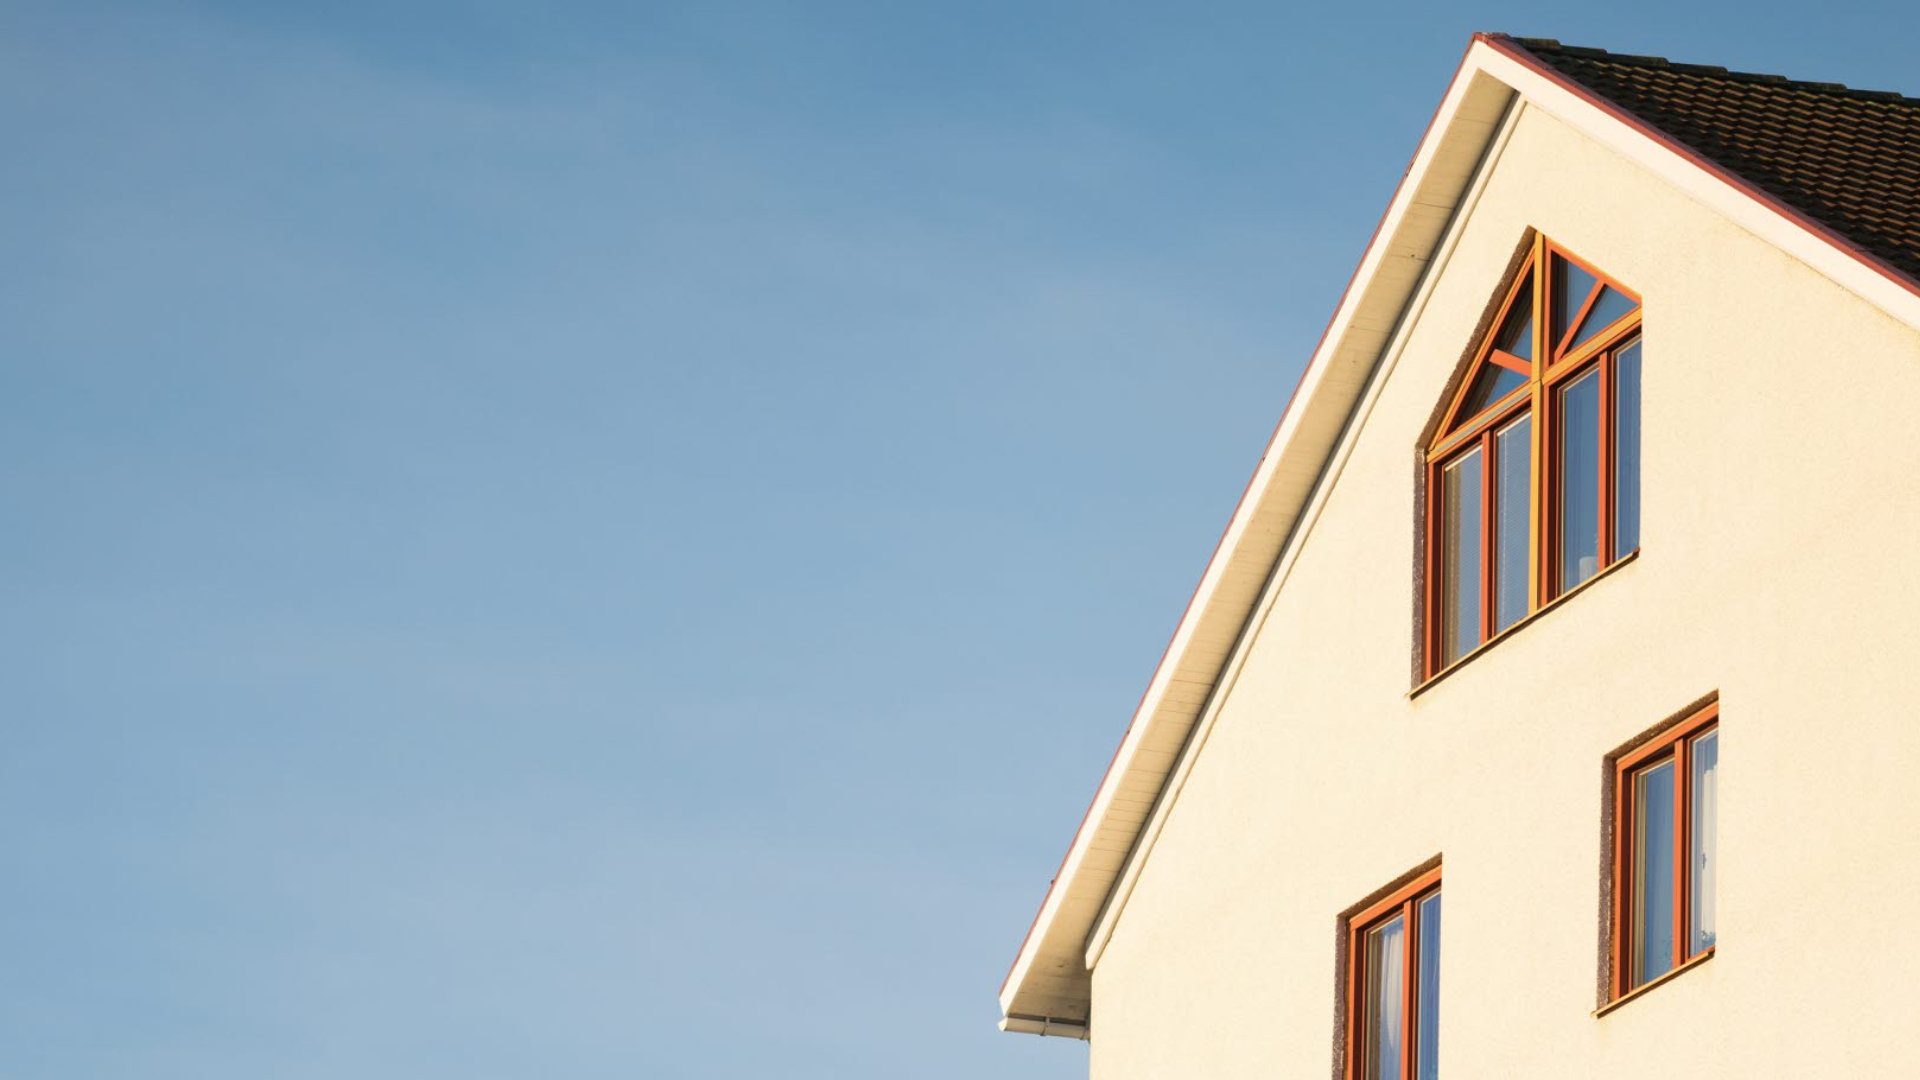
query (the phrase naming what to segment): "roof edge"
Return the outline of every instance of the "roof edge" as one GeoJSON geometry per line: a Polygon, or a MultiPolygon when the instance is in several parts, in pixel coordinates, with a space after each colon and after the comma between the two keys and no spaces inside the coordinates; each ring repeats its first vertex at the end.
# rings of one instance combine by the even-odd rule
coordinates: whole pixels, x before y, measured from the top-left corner
{"type": "MultiPolygon", "coordinates": [[[[1477,33],[1473,37],[1538,75],[1651,140],[1806,231],[1915,296],[1920,298],[1920,281],[1735,172],[1716,163],[1682,141],[1646,121],[1553,66],[1524,45],[1525,40],[1498,33],[1477,33]]],[[[1805,84],[1828,87],[1837,92],[1869,97],[1892,93],[1854,90],[1839,84],[1805,84]]],[[[1729,76],[1756,79],[1778,79],[1791,85],[1799,81],[1773,76],[1728,72],[1729,76]]],[[[1654,58],[1608,54],[1616,60],[1650,61],[1654,58]]]]}
{"type": "MultiPolygon", "coordinates": [[[[1125,732],[1080,823],[999,991],[1004,1013],[1011,1014],[1015,984],[1060,895],[1102,805],[1112,787],[1116,773],[1150,715],[1150,703],[1189,640],[1193,623],[1211,599],[1210,589],[1222,577],[1246,528],[1249,511],[1282,458],[1287,458],[1289,426],[1296,421],[1304,401],[1339,346],[1343,323],[1351,319],[1356,295],[1379,266],[1389,224],[1406,211],[1423,157],[1430,151],[1450,105],[1457,106],[1471,72],[1468,61],[1481,36],[1476,34],[1468,45],[1395,190],[1381,216],[1292,393],[1249,478],[1141,698],[1125,732]]],[[[1008,1031],[1023,1029],[1002,1024],[1008,1031]]]]}

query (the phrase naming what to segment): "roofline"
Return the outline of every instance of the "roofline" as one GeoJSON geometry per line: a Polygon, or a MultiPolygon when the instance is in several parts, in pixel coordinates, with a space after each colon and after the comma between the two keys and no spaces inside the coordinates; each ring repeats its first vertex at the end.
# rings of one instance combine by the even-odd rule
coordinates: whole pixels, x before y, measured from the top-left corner
{"type": "MultiPolygon", "coordinates": [[[[1019,967],[1076,850],[1111,779],[1144,708],[1218,564],[1228,552],[1227,545],[1286,426],[1300,400],[1300,393],[1315,372],[1313,363],[1305,365],[1221,533],[1144,690],[1120,742],[1108,764],[1041,903],[999,988],[1003,998],[1019,967]]],[[[1410,157],[1322,331],[1309,357],[1317,357],[1324,351],[1368,263],[1423,151],[1460,80],[1479,35],[1472,37],[1465,48],[1410,157]]]]}
{"type": "MultiPolygon", "coordinates": [[[[1441,100],[1437,103],[1395,188],[1374,227],[1363,250],[1363,257],[1356,265],[1334,306],[1310,356],[1318,355],[1333,330],[1366,261],[1364,253],[1373,249],[1419,155],[1444,107],[1447,95],[1443,94],[1441,100]]],[[[1311,365],[1306,365],[1297,379],[1279,418],[1276,422],[1210,555],[1207,564],[1209,570],[1219,558],[1235,521],[1239,519],[1264,464],[1271,454],[1306,381],[1311,365]]],[[[1126,732],[1131,731],[1159,674],[1179,637],[1179,629],[1186,621],[1199,597],[1208,575],[1204,572],[1197,581],[1173,633],[1170,637],[1141,696],[1126,732]]],[[[1061,865],[1049,885],[1050,895],[1084,829],[1098,800],[1098,786],[1062,859],[1061,865]]],[[[1003,979],[1000,989],[1003,994],[1045,908],[1044,899],[1022,940],[1021,946],[1003,979]]],[[[1462,54],[1448,85],[1457,81],[1475,42],[1482,36],[1476,33],[1462,54]]],[[[1099,787],[1105,786],[1125,744],[1125,731],[1121,743],[1117,746],[1102,777],[1099,787]]]]}
{"type": "MultiPolygon", "coordinates": [[[[1140,745],[1135,734],[1155,717],[1148,707],[1156,692],[1165,690],[1170,660],[1177,666],[1194,644],[1191,632],[1219,599],[1218,584],[1248,538],[1245,527],[1280,470],[1276,452],[1289,459],[1286,464],[1310,470],[1315,477],[1298,499],[1302,508],[1320,487],[1321,470],[1336,447],[1302,447],[1297,429],[1283,446],[1282,439],[1299,411],[1311,411],[1330,390],[1325,384],[1328,369],[1343,352],[1343,340],[1366,328],[1355,326],[1357,292],[1363,303],[1384,269],[1382,246],[1399,237],[1386,235],[1390,221],[1398,231],[1408,225],[1404,195],[1424,182],[1437,144],[1448,139],[1460,118],[1459,107],[1480,74],[1564,120],[1568,115],[1539,100],[1537,94],[1509,71],[1499,71],[1503,60],[1622,126],[1703,174],[1794,228],[1900,290],[1898,298],[1866,290],[1860,280],[1849,281],[1833,266],[1814,265],[1814,269],[1920,330],[1920,282],[1749,182],[1710,161],[1696,151],[1572,80],[1507,34],[1474,33],[1452,77],[1328,321],[1220,537],[1089,804],[999,989],[1003,1014],[1020,994],[1015,977],[1030,975],[1038,943],[1075,875],[1082,869],[1089,830],[1098,830],[1113,811],[1111,801],[1122,760],[1140,745]],[[1481,45],[1494,56],[1474,54],[1481,45]]],[[[1620,146],[1618,133],[1595,130],[1591,124],[1575,123],[1585,133],[1690,191],[1667,162],[1650,162],[1620,146]]],[[[1154,810],[1132,828],[1133,839],[1120,870],[1127,871],[1140,854],[1140,837],[1160,815],[1160,799],[1177,770],[1178,761],[1160,777],[1154,810]]],[[[1104,915],[1124,877],[1116,873],[1094,918],[1076,940],[1084,945],[1104,915]]],[[[1238,648],[1238,634],[1234,645],[1211,666],[1209,699],[1238,648]]],[[[1265,569],[1269,575],[1299,539],[1290,528],[1265,569]]],[[[1264,580],[1238,627],[1242,634],[1259,608],[1258,598],[1268,590],[1264,580]]],[[[1733,215],[1737,224],[1745,224],[1735,207],[1719,199],[1709,199],[1709,208],[1733,215]]],[[[1423,268],[1402,298],[1413,297],[1426,276],[1423,268]]],[[[1029,1025],[1002,1022],[1004,1030],[1033,1030],[1029,1025]]],[[[1489,129],[1482,140],[1481,149],[1492,142],[1496,134],[1489,129]]],[[[1374,359],[1385,353],[1390,340],[1382,340],[1374,359]]],[[[1080,1019],[1052,1018],[1064,1024],[1084,1024],[1080,1019]]],[[[1440,229],[1432,239],[1435,247],[1447,230],[1440,229]]],[[[1760,233],[1762,239],[1779,244],[1779,238],[1760,233]]],[[[1193,748],[1182,741],[1181,759],[1193,748]]],[[[1356,389],[1348,403],[1361,396],[1356,389]]]]}
{"type": "Polygon", "coordinates": [[[1510,35],[1499,33],[1475,33],[1472,40],[1485,43],[1492,49],[1522,64],[1577,97],[1667,149],[1821,239],[1907,291],[1920,298],[1920,281],[1747,179],[1710,160],[1696,150],[1588,88],[1538,56],[1510,35]]]}
{"type": "MultiPolygon", "coordinates": [[[[1087,824],[1098,798],[1099,788],[1105,786],[1125,744],[1125,735],[1132,730],[1159,674],[1179,637],[1179,630],[1186,622],[1200,596],[1208,575],[1204,570],[1193,589],[1178,621],[1136,705],[1134,715],[1115,750],[1075,833],[1049,886],[1050,893],[1087,824]]],[[[1305,384],[1311,364],[1303,368],[1251,472],[1205,565],[1210,569],[1219,558],[1231,533],[1234,522],[1238,520],[1265,463],[1271,454],[1305,384]]],[[[1310,356],[1317,355],[1322,349],[1359,277],[1360,271],[1365,264],[1364,252],[1371,250],[1376,243],[1417,157],[1420,146],[1424,145],[1445,101],[1444,94],[1416,144],[1416,149],[1374,227],[1363,250],[1363,257],[1350,275],[1310,356]]],[[[1041,909],[1037,911],[1022,941],[1020,952],[1024,951],[1045,906],[1044,897],[1041,909]]],[[[999,989],[1003,992],[1019,963],[1020,955],[1018,951],[999,989]]],[[[1470,41],[1448,85],[1456,80],[1472,46],[1470,41]]]]}

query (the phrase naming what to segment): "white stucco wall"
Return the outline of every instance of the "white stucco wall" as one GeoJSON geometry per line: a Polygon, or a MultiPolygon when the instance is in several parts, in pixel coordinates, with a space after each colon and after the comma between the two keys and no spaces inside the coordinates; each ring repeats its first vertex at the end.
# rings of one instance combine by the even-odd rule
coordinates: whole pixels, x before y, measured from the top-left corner
{"type": "Polygon", "coordinates": [[[1913,1019],[1909,973],[1920,968],[1920,709],[1920,580],[1907,555],[1920,531],[1920,336],[1536,108],[1523,114],[1404,353],[1380,392],[1093,972],[1092,1074],[1097,1080],[1327,1077],[1333,1065],[1337,913],[1431,856],[1445,856],[1441,1061],[1449,1077],[1907,1075],[1913,1019]],[[1645,381],[1642,557],[1409,700],[1416,442],[1523,232],[1532,225],[1645,295],[1645,381]],[[1719,950],[1711,962],[1596,1020],[1603,755],[1712,690],[1722,695],[1719,950]]]}

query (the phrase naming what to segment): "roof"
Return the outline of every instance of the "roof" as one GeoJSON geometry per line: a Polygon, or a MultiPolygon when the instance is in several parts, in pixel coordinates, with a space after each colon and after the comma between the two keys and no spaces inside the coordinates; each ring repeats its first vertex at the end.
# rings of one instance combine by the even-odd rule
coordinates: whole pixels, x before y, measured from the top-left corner
{"type": "Polygon", "coordinates": [[[1920,279],[1920,100],[1893,92],[1856,90],[1834,83],[1794,81],[1782,76],[1735,72],[1720,67],[1672,63],[1662,58],[1614,54],[1598,49],[1565,46],[1550,39],[1522,39],[1513,42],[1551,67],[1862,246],[1910,276],[1920,279]]]}
{"type": "Polygon", "coordinates": [[[1401,344],[1437,260],[1518,102],[1545,110],[1906,324],[1920,331],[1920,137],[1920,104],[1902,97],[1569,47],[1550,41],[1476,33],[1438,106],[1197,585],[999,991],[1003,1030],[1087,1037],[1091,1005],[1091,974],[1246,653],[1263,603],[1282,585],[1329,485],[1337,453],[1376,370],[1401,344]]]}

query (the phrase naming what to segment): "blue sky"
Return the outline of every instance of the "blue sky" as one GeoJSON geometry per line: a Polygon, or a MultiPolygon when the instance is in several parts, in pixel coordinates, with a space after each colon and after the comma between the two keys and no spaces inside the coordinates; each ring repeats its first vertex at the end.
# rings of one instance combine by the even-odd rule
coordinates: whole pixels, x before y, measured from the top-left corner
{"type": "Polygon", "coordinates": [[[1174,6],[1110,4],[69,4],[0,4],[0,418],[0,642],[8,659],[1,777],[0,1072],[11,1080],[94,1078],[1070,1077],[1085,1074],[1084,1044],[998,1035],[993,994],[1193,583],[1472,29],[1490,29],[1919,93],[1913,8],[1698,5],[1174,6]]]}

